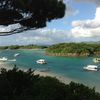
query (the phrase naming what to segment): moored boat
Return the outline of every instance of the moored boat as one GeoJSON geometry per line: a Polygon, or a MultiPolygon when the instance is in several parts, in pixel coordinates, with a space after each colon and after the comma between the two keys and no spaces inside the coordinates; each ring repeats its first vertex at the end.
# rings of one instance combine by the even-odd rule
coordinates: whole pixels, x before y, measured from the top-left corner
{"type": "Polygon", "coordinates": [[[88,65],[85,67],[83,67],[84,70],[95,71],[99,70],[98,69],[98,66],[94,65],[88,65]]]}
{"type": "Polygon", "coordinates": [[[100,62],[100,58],[94,58],[93,60],[95,63],[99,63],[100,62]]]}
{"type": "Polygon", "coordinates": [[[5,61],[9,60],[5,57],[1,57],[3,58],[0,58],[0,61],[5,61]]]}
{"type": "Polygon", "coordinates": [[[38,64],[46,64],[46,61],[44,59],[40,59],[36,61],[38,64]]]}

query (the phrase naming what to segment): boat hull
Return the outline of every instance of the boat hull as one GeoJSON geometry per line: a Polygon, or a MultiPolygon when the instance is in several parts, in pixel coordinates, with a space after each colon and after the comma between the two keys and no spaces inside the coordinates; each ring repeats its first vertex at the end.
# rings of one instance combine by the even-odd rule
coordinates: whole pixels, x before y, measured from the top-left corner
{"type": "Polygon", "coordinates": [[[83,67],[84,70],[91,71],[98,71],[98,69],[91,68],[83,67]]]}

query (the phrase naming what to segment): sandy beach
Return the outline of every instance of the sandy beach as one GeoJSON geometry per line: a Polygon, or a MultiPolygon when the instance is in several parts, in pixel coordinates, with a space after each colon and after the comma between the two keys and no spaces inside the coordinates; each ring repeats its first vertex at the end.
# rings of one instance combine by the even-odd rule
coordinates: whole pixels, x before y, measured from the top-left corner
{"type": "Polygon", "coordinates": [[[0,69],[3,68],[7,69],[8,70],[13,68],[11,67],[9,67],[7,63],[3,62],[0,62],[0,69]]]}
{"type": "MultiPolygon", "coordinates": [[[[42,70],[42,71],[38,69],[36,70],[35,70],[33,74],[35,75],[39,75],[44,77],[48,76],[53,77],[57,79],[61,82],[65,84],[68,84],[72,81],[78,83],[76,82],[80,83],[78,81],[67,77],[65,77],[62,75],[50,72],[51,71],[46,71],[42,70]]],[[[6,70],[13,69],[13,67],[10,67],[7,63],[3,62],[0,62],[0,69],[3,68],[8,69],[6,70]]],[[[23,68],[19,67],[19,70],[22,70],[26,72],[28,69],[27,68],[23,68]]],[[[93,88],[94,86],[90,84],[90,85],[85,84],[85,85],[90,87],[93,88]]],[[[98,88],[95,89],[97,90],[95,91],[100,92],[100,89],[98,88]]]]}
{"type": "Polygon", "coordinates": [[[58,75],[54,73],[48,72],[43,72],[36,70],[34,71],[34,75],[38,75],[39,73],[39,75],[44,77],[48,76],[53,77],[57,79],[61,82],[66,83],[64,84],[69,84],[72,80],[68,78],[66,78],[62,76],[58,75]]]}
{"type": "MultiPolygon", "coordinates": [[[[68,84],[73,80],[70,79],[57,74],[53,73],[46,71],[48,72],[44,71],[35,70],[34,73],[34,75],[38,75],[39,73],[39,75],[44,77],[48,76],[53,77],[57,79],[61,82],[66,83],[64,84],[68,84]]],[[[0,69],[3,68],[7,69],[8,70],[13,68],[11,67],[10,67],[6,64],[8,63],[3,62],[0,62],[0,69]]],[[[21,68],[21,70],[27,71],[27,69],[25,69],[21,68]]]]}

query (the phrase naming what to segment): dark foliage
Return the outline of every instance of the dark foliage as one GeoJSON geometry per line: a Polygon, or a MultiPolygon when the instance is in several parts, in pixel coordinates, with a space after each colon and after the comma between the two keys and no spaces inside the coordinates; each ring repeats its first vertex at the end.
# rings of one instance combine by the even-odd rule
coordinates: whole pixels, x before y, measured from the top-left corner
{"type": "Polygon", "coordinates": [[[0,25],[8,25],[12,24],[21,23],[19,24],[23,27],[10,31],[12,33],[16,31],[18,32],[22,32],[21,31],[33,28],[34,29],[41,28],[46,26],[46,22],[49,21],[53,20],[51,19],[55,19],[62,18],[64,16],[65,12],[65,7],[66,9],[64,2],[63,4],[63,0],[0,0],[0,25]]]}
{"type": "Polygon", "coordinates": [[[11,70],[1,69],[0,78],[0,100],[100,100],[100,94],[95,92],[94,88],[92,89],[83,85],[84,84],[79,84],[72,82],[68,85],[66,85],[58,81],[57,79],[49,77],[41,77],[38,75],[34,75],[32,70],[30,68],[29,70],[25,72],[21,70],[17,70],[19,69],[17,68],[16,67],[11,70]]]}

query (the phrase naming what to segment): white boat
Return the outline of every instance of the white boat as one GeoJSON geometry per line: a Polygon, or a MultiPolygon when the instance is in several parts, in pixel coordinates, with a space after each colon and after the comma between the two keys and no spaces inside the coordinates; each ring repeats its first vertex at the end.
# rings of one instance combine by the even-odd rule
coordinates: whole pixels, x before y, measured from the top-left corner
{"type": "Polygon", "coordinates": [[[5,61],[9,60],[5,57],[1,57],[3,58],[0,58],[0,61],[5,61]]]}
{"type": "Polygon", "coordinates": [[[99,63],[100,62],[100,58],[94,58],[93,60],[95,63],[99,63]]]}
{"type": "Polygon", "coordinates": [[[83,67],[83,69],[93,71],[97,71],[98,70],[98,66],[94,65],[88,65],[85,67],[83,67]]]}
{"type": "Polygon", "coordinates": [[[38,64],[46,64],[46,61],[44,59],[40,59],[36,61],[38,64]]]}
{"type": "Polygon", "coordinates": [[[20,53],[16,53],[15,55],[14,53],[14,57],[16,57],[20,55],[20,53]]]}

